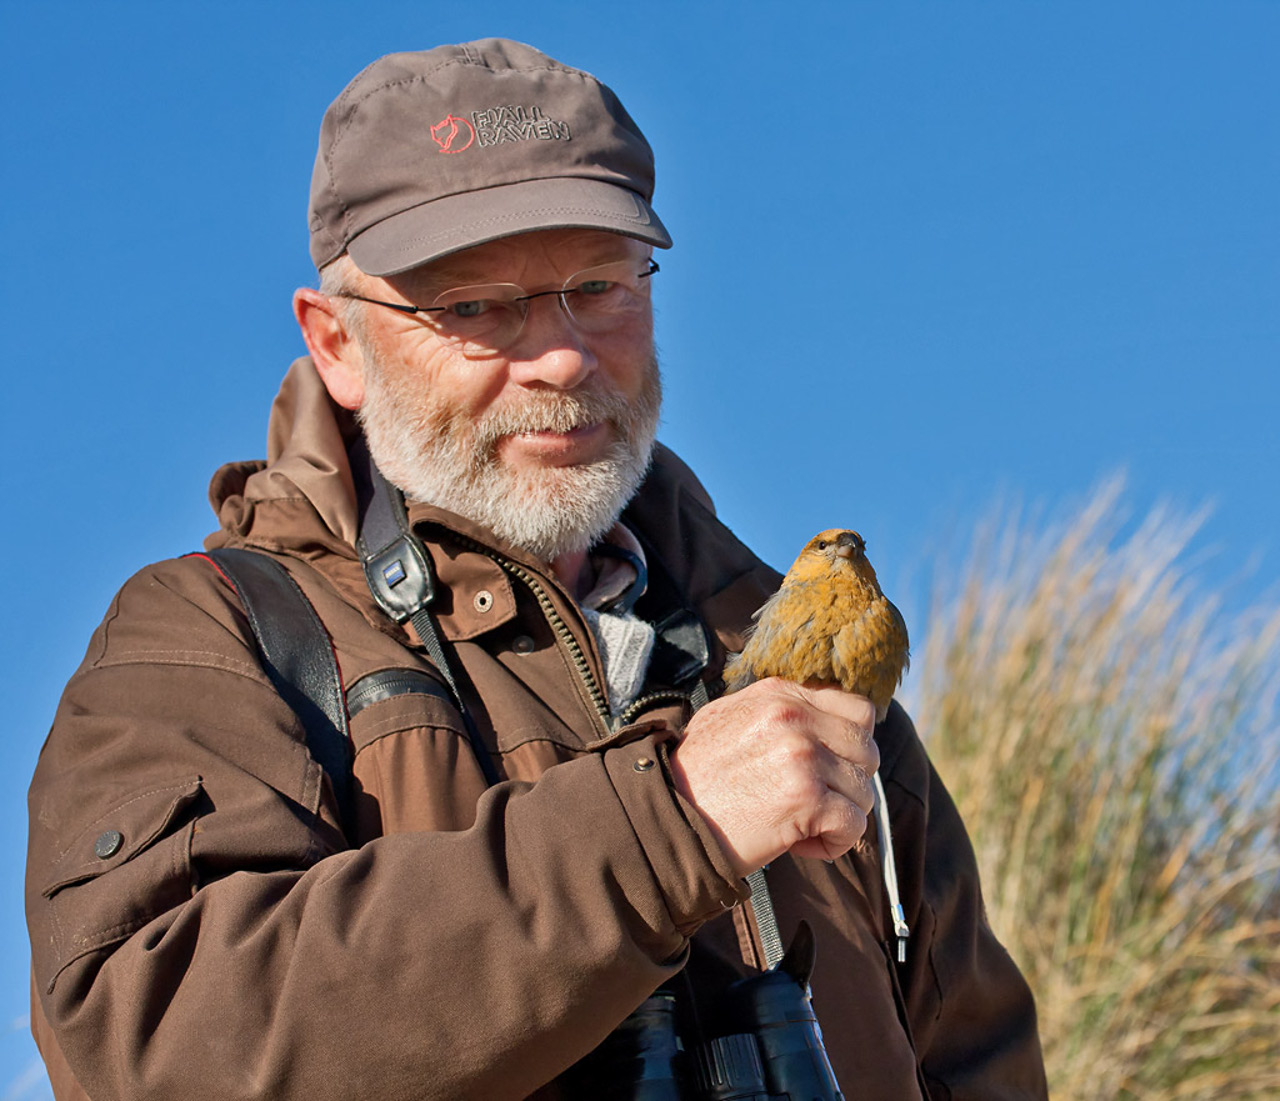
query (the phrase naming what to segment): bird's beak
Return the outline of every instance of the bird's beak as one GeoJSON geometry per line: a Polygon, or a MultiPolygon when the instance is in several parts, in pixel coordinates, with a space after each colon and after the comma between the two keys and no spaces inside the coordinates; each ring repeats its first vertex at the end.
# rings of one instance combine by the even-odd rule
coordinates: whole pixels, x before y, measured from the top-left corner
{"type": "Polygon", "coordinates": [[[865,545],[857,533],[849,531],[843,531],[837,538],[834,552],[837,556],[848,559],[861,552],[865,545]]]}

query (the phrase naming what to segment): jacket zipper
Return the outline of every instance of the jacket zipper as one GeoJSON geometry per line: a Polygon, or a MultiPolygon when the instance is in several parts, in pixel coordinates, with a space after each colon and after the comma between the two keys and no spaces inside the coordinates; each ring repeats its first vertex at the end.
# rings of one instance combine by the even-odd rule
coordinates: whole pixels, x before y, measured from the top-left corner
{"type": "Polygon", "coordinates": [[[644,709],[659,703],[672,702],[686,703],[690,700],[687,694],[672,690],[655,692],[639,697],[626,707],[613,721],[615,725],[615,730],[620,729],[629,723],[644,709]]]}
{"type": "Polygon", "coordinates": [[[637,698],[616,716],[612,715],[606,697],[595,676],[588,659],[572,630],[556,610],[546,589],[532,572],[461,533],[454,533],[456,538],[478,552],[483,554],[525,584],[533,594],[560,643],[568,653],[572,663],[587,689],[606,736],[623,728],[646,708],[662,702],[688,702],[688,694],[671,690],[654,692],[637,698]]]}
{"type": "Polygon", "coordinates": [[[533,594],[562,647],[566,650],[585,687],[595,708],[597,717],[606,735],[612,732],[612,722],[607,700],[591,668],[589,660],[571,629],[557,611],[545,588],[533,573],[464,535],[455,533],[459,541],[490,558],[503,569],[524,583],[533,594]]]}

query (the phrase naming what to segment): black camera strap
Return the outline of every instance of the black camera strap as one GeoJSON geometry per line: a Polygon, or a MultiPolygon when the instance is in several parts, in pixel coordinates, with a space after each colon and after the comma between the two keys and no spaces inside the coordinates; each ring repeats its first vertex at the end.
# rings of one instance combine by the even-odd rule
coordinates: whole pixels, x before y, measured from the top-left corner
{"type": "Polygon", "coordinates": [[[430,610],[436,595],[435,573],[422,542],[410,528],[402,492],[387,480],[373,461],[362,434],[351,446],[349,455],[360,511],[359,534],[356,544],[372,596],[384,613],[397,623],[410,622],[423,643],[437,672],[444,679],[466,730],[471,747],[489,786],[500,781],[489,750],[482,740],[460,690],[459,683],[430,610]]]}
{"type": "Polygon", "coordinates": [[[780,931],[766,879],[767,865],[749,874],[746,878],[751,888],[751,903],[764,954],[764,970],[770,970],[782,960],[784,952],[780,931]]]}

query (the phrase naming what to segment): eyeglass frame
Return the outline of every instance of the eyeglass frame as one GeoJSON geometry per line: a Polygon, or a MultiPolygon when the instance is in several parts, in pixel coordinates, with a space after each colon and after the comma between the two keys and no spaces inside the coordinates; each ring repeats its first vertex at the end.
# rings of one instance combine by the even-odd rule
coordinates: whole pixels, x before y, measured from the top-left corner
{"type": "MultiPolygon", "coordinates": [[[[584,269],[571,275],[564,286],[559,289],[525,293],[508,300],[504,300],[504,304],[512,304],[554,295],[560,297],[561,305],[571,322],[575,319],[563,296],[578,289],[567,284],[584,273],[624,261],[610,261],[584,269]]],[[[332,292],[328,297],[338,297],[386,307],[408,315],[427,314],[447,311],[451,306],[417,306],[380,300],[350,292],[332,292]]],[[[523,291],[519,284],[507,283],[477,284],[447,289],[438,294],[436,299],[475,287],[479,289],[494,286],[510,286],[523,291]]],[[[638,274],[638,278],[648,279],[661,270],[658,262],[652,258],[647,257],[648,270],[638,274]]],[[[528,314],[528,307],[523,307],[521,329],[528,314]]]]}

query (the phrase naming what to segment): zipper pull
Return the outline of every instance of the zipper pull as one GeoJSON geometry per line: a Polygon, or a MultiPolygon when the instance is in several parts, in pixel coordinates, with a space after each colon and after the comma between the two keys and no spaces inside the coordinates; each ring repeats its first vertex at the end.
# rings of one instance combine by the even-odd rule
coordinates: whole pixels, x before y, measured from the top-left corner
{"type": "Polygon", "coordinates": [[[905,913],[900,903],[894,903],[891,908],[897,942],[897,960],[899,964],[906,964],[907,945],[910,934],[909,927],[905,919],[905,913]]]}

